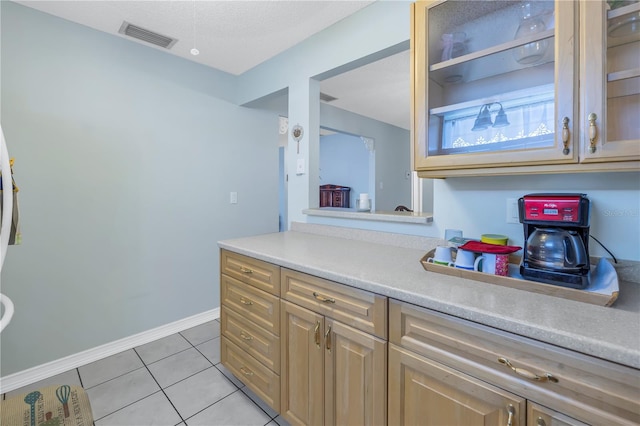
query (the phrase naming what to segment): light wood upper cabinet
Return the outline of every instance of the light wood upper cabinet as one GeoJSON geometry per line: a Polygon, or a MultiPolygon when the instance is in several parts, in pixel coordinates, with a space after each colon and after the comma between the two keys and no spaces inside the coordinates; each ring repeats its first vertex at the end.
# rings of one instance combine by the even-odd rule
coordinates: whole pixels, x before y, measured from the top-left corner
{"type": "Polygon", "coordinates": [[[640,31],[638,27],[638,17],[640,13],[640,2],[620,2],[624,6],[610,10],[605,1],[582,1],[580,5],[580,39],[582,40],[580,52],[580,76],[581,84],[580,101],[581,157],[583,162],[640,160],[640,124],[638,120],[640,116],[640,31]]]}
{"type": "Polygon", "coordinates": [[[607,37],[607,26],[614,25],[619,16],[637,17],[638,3],[608,12],[604,1],[509,1],[471,2],[426,0],[413,3],[411,38],[412,60],[412,125],[414,167],[421,177],[438,177],[493,174],[571,172],[614,170],[638,170],[640,157],[639,127],[636,120],[640,113],[639,88],[638,30],[630,36],[607,37]],[[590,122],[592,112],[597,118],[590,122]]]}

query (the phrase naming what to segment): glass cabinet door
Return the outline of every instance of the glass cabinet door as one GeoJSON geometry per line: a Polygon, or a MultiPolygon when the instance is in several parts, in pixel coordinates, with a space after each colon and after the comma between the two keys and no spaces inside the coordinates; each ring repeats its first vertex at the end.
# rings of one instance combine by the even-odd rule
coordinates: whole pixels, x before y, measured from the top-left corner
{"type": "Polygon", "coordinates": [[[580,113],[581,152],[582,162],[640,160],[640,2],[619,0],[600,1],[584,1],[580,3],[581,44],[580,61],[581,88],[580,113]]]}
{"type": "Polygon", "coordinates": [[[576,4],[571,1],[449,1],[419,1],[415,3],[412,36],[414,59],[412,81],[414,93],[414,161],[416,170],[438,170],[537,164],[574,163],[579,161],[573,138],[574,120],[577,110],[574,94],[577,88],[576,65],[574,58],[576,4]]]}

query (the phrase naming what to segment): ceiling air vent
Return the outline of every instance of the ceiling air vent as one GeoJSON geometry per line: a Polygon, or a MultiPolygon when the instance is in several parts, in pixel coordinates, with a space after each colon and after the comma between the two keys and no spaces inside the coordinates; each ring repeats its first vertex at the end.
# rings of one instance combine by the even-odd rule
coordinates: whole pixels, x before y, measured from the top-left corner
{"type": "Polygon", "coordinates": [[[162,35],[142,28],[124,21],[118,32],[125,35],[168,49],[169,49],[179,40],[162,35]]]}
{"type": "Polygon", "coordinates": [[[320,92],[320,101],[327,102],[327,103],[330,102],[337,100],[337,98],[327,94],[320,92]]]}

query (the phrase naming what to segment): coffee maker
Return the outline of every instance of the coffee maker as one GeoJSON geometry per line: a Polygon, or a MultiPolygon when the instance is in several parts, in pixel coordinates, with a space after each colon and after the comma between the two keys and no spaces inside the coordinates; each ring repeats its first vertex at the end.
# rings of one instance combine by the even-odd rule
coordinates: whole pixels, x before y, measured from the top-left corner
{"type": "Polygon", "coordinates": [[[526,195],[519,199],[519,218],[524,228],[525,248],[520,267],[520,273],[525,279],[577,289],[582,289],[588,286],[590,281],[589,238],[590,201],[585,194],[571,194],[540,193],[526,195]]]}

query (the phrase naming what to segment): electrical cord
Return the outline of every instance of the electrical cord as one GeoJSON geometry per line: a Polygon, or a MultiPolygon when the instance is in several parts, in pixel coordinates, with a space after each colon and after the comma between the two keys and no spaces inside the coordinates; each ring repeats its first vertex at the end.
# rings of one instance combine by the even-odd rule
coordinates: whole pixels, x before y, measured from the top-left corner
{"type": "Polygon", "coordinates": [[[594,239],[599,245],[603,247],[606,252],[610,254],[616,264],[618,263],[616,257],[596,238],[592,235],[589,236],[594,239]]]}

